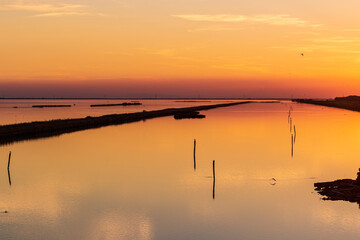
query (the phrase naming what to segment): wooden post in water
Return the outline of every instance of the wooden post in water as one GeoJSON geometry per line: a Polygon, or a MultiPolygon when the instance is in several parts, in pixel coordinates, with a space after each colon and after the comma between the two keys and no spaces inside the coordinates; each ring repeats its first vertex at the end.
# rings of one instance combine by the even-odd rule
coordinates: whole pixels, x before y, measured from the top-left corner
{"type": "Polygon", "coordinates": [[[213,160],[213,199],[215,199],[215,160],[213,160]]]}
{"type": "Polygon", "coordinates": [[[196,139],[194,139],[194,150],[193,154],[194,162],[194,170],[196,170],[196,139]]]}
{"type": "Polygon", "coordinates": [[[213,160],[213,178],[215,181],[215,160],[213,160]]]}
{"type": "Polygon", "coordinates": [[[8,165],[7,169],[9,170],[10,166],[11,154],[11,150],[9,153],[8,165]]]}

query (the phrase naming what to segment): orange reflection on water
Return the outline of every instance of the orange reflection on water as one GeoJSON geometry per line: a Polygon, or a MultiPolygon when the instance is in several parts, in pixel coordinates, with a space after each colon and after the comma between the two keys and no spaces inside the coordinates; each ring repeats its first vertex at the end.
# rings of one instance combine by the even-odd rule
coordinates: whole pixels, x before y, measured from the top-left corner
{"type": "MultiPolygon", "coordinates": [[[[1,147],[0,154],[4,160],[0,162],[0,192],[3,196],[0,202],[1,207],[9,213],[0,217],[0,226],[23,226],[26,236],[47,236],[65,239],[116,239],[120,237],[135,239],[173,239],[177,237],[184,239],[261,239],[268,235],[270,239],[282,239],[282,235],[294,239],[324,238],[334,239],[340,235],[335,229],[330,228],[335,220],[346,222],[350,218],[358,219],[359,212],[350,209],[358,208],[356,204],[322,202],[313,189],[313,182],[332,180],[339,178],[355,178],[358,167],[359,125],[360,115],[355,112],[287,102],[262,104],[255,103],[202,112],[208,117],[204,119],[175,120],[171,117],[160,118],[131,124],[107,127],[62,135],[58,137],[25,142],[1,147]],[[296,126],[297,136],[292,159],[288,114],[291,104],[293,108],[292,119],[296,126]],[[13,154],[11,165],[12,186],[8,185],[5,160],[10,149],[13,154]],[[213,200],[212,160],[216,161],[216,196],[213,200]],[[334,221],[325,221],[326,212],[335,210],[334,221]],[[194,139],[196,139],[196,171],[194,171],[193,152],[194,139]]],[[[341,233],[345,239],[352,239],[360,233],[356,228],[345,228],[341,233]]],[[[17,238],[23,236],[11,228],[6,228],[5,234],[17,238]]]]}

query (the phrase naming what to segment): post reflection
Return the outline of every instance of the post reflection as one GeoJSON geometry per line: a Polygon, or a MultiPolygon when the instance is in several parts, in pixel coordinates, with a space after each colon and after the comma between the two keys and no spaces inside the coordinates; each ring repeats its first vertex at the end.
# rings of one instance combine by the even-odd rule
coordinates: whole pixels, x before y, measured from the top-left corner
{"type": "Polygon", "coordinates": [[[291,139],[291,157],[295,156],[294,155],[294,147],[296,139],[296,135],[297,136],[295,124],[293,122],[292,114],[293,108],[291,105],[289,110],[288,117],[288,121],[290,129],[291,139]]]}
{"type": "Polygon", "coordinates": [[[11,188],[11,176],[9,168],[8,170],[8,177],[9,185],[11,188]]]}
{"type": "Polygon", "coordinates": [[[215,178],[213,178],[213,199],[215,199],[215,178]]]}
{"type": "Polygon", "coordinates": [[[293,157],[294,153],[294,136],[292,133],[291,138],[291,157],[293,157]]]}

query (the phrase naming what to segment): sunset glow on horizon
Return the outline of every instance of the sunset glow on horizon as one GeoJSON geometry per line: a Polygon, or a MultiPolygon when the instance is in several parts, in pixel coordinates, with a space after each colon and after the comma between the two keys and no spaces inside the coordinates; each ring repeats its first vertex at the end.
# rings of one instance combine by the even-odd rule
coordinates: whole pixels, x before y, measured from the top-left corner
{"type": "Polygon", "coordinates": [[[336,1],[332,0],[291,0],[245,0],[240,2],[235,0],[184,0],[180,1],[162,0],[149,1],[145,0],[0,0],[0,97],[190,97],[332,97],[357,93],[360,89],[360,40],[360,16],[358,12],[360,2],[355,0],[336,1]]]}

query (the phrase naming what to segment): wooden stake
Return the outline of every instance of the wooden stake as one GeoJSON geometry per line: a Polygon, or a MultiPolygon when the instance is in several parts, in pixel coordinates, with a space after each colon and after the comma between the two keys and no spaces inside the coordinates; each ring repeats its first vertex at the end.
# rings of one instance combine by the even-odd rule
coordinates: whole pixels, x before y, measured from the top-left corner
{"type": "Polygon", "coordinates": [[[215,199],[215,160],[213,160],[213,199],[215,199]]]}
{"type": "Polygon", "coordinates": [[[8,165],[7,169],[9,170],[10,166],[11,154],[11,150],[9,153],[8,165]]]}
{"type": "Polygon", "coordinates": [[[194,170],[196,170],[196,139],[194,139],[194,150],[193,154],[194,162],[194,170]]]}
{"type": "Polygon", "coordinates": [[[215,181],[215,160],[213,160],[213,178],[215,181]]]}

